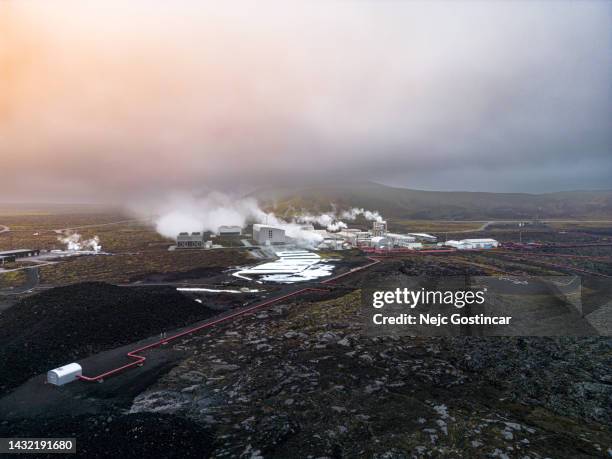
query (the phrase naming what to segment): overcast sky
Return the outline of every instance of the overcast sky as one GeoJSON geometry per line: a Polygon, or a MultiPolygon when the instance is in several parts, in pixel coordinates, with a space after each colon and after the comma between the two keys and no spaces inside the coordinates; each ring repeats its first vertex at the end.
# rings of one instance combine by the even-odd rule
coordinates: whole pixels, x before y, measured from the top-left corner
{"type": "Polygon", "coordinates": [[[307,179],[366,179],[417,189],[542,192],[564,189],[612,189],[612,49],[611,2],[427,2],[401,1],[229,2],[233,6],[209,5],[194,1],[25,1],[3,1],[0,10],[0,200],[122,200],[145,193],[213,188],[246,190],[254,186],[307,179]]]}

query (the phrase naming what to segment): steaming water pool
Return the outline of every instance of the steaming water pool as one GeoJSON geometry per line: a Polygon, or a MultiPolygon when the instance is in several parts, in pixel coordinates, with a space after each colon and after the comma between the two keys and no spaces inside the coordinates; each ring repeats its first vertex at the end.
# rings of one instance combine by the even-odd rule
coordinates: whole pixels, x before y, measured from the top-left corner
{"type": "Polygon", "coordinates": [[[335,267],[329,263],[323,263],[321,258],[318,254],[304,250],[297,250],[287,250],[276,252],[279,259],[274,261],[243,269],[232,274],[235,276],[243,279],[252,280],[255,278],[260,281],[283,283],[293,283],[313,280],[330,275],[335,267]]]}

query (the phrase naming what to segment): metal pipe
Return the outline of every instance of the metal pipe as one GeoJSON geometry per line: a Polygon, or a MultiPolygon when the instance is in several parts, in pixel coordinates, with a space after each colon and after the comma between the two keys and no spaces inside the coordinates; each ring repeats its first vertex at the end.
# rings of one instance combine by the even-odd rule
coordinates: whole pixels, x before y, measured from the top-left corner
{"type": "Polygon", "coordinates": [[[571,271],[579,272],[595,276],[608,278],[612,277],[612,276],[580,268],[564,265],[553,263],[546,262],[541,260],[523,260],[520,254],[509,256],[510,260],[517,261],[528,261],[532,263],[538,263],[544,265],[566,270],[571,271]]]}

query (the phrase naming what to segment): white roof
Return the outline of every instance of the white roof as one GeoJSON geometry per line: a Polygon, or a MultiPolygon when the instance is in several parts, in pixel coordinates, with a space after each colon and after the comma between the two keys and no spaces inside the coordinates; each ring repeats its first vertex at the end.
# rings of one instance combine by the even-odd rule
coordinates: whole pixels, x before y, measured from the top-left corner
{"type": "Polygon", "coordinates": [[[253,229],[257,230],[264,229],[283,230],[282,228],[275,227],[270,225],[260,224],[254,224],[253,227],[253,229]]]}
{"type": "Polygon", "coordinates": [[[394,239],[398,239],[405,240],[414,241],[415,239],[413,236],[401,234],[391,233],[387,233],[387,237],[394,239]]]}
{"type": "Polygon", "coordinates": [[[483,238],[479,239],[464,239],[459,242],[463,243],[495,243],[498,241],[497,240],[489,238],[483,238]]]}
{"type": "Polygon", "coordinates": [[[63,376],[73,374],[82,371],[82,367],[77,363],[71,363],[49,371],[54,373],[60,378],[63,376]]]}

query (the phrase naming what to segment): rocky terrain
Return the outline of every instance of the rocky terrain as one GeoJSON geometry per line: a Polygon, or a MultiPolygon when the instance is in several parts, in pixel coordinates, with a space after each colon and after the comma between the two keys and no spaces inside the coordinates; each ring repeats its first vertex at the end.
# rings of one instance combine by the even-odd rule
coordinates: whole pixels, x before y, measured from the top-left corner
{"type": "Polygon", "coordinates": [[[134,401],[131,413],[163,413],[184,416],[214,430],[218,442],[213,457],[364,457],[387,458],[422,457],[567,457],[605,457],[612,454],[610,403],[612,399],[612,340],[605,338],[572,339],[442,338],[365,338],[362,332],[358,290],[338,298],[317,303],[285,304],[233,322],[231,326],[214,328],[209,334],[191,337],[183,346],[192,355],[134,401]]]}
{"type": "MultiPolygon", "coordinates": [[[[44,419],[28,419],[12,423],[0,422],[0,434],[4,437],[12,436],[31,437],[63,437],[76,438],[78,457],[94,458],[151,457],[162,451],[165,458],[200,458],[209,456],[213,447],[211,431],[202,426],[182,417],[148,413],[131,415],[101,414],[94,416],[67,416],[44,419]]],[[[57,454],[29,454],[28,457],[47,457],[53,459],[61,456],[57,454]]]]}
{"type": "MultiPolygon", "coordinates": [[[[552,458],[583,458],[612,457],[612,339],[601,337],[554,339],[550,338],[402,337],[372,338],[365,336],[359,287],[396,276],[437,275],[479,275],[489,273],[490,265],[479,260],[425,257],[387,261],[338,281],[330,292],[310,292],[183,338],[149,355],[145,366],[92,386],[70,385],[52,394],[82,409],[76,416],[55,412],[0,420],[0,436],[76,436],[81,457],[114,457],[129,450],[139,457],[228,458],[358,458],[393,459],[431,457],[552,458]],[[154,360],[165,360],[162,353],[173,353],[167,364],[154,369],[154,360]]],[[[15,387],[26,378],[51,368],[52,363],[74,360],[216,314],[212,307],[235,308],[256,300],[258,295],[202,293],[188,297],[169,287],[119,287],[95,283],[58,288],[24,299],[0,315],[0,355],[7,364],[2,374],[6,388],[15,387]]]]}

